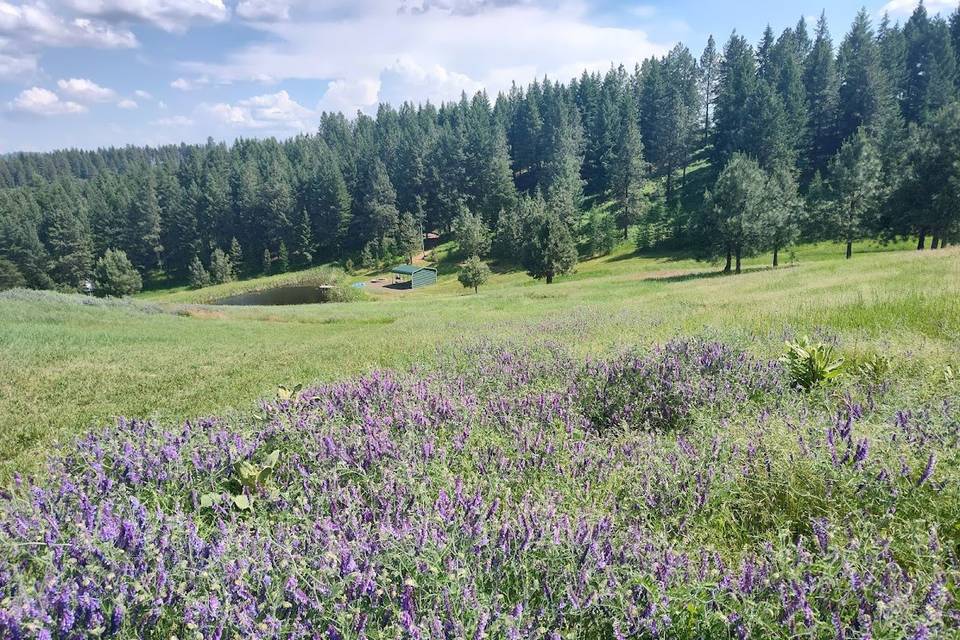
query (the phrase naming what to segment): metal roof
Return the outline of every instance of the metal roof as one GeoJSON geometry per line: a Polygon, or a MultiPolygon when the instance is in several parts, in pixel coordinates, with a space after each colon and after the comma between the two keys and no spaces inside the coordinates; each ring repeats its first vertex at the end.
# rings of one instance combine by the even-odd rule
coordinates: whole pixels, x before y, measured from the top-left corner
{"type": "Polygon", "coordinates": [[[406,275],[412,275],[421,271],[426,270],[437,272],[435,268],[431,267],[420,266],[404,264],[396,267],[391,270],[391,273],[406,275]]]}

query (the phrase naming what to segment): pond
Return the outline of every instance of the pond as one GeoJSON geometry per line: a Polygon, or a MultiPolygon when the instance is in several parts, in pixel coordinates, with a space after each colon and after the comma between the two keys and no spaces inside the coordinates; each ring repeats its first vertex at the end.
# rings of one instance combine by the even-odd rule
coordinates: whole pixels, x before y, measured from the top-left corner
{"type": "Polygon", "coordinates": [[[263,290],[244,293],[223,298],[210,303],[217,305],[246,306],[270,306],[312,304],[330,302],[332,298],[333,287],[329,286],[307,285],[285,285],[263,290]]]}

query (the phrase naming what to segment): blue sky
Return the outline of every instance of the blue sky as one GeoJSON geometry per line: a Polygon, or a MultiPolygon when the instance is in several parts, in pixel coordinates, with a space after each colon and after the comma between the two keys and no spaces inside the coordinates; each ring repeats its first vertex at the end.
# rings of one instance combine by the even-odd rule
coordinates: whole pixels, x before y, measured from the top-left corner
{"type": "MultiPolygon", "coordinates": [[[[283,137],[314,129],[321,110],[373,112],[380,101],[443,101],[484,87],[494,95],[515,80],[523,84],[545,74],[565,81],[585,68],[604,70],[613,62],[632,64],[682,41],[698,55],[710,32],[722,43],[734,28],[756,42],[768,22],[778,32],[804,15],[814,19],[824,7],[824,0],[783,3],[753,0],[744,2],[571,0],[0,0],[0,152],[133,144],[150,144],[273,135],[283,137]]],[[[832,0],[827,8],[834,41],[840,40],[862,1],[832,0]]],[[[879,0],[865,8],[878,18],[885,10],[902,22],[915,6],[914,0],[879,0]]],[[[957,0],[926,0],[929,11],[949,12],[957,0]]]]}

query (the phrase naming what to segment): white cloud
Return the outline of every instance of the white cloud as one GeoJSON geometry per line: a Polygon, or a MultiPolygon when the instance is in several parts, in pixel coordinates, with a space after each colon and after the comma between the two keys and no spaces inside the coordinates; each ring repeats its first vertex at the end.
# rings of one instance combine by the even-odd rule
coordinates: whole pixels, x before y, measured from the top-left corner
{"type": "Polygon", "coordinates": [[[10,79],[34,73],[38,70],[38,60],[36,55],[13,52],[11,53],[0,53],[0,79],[10,79]]]}
{"type": "Polygon", "coordinates": [[[126,110],[133,110],[138,108],[138,103],[131,99],[121,99],[117,104],[118,108],[126,110]]]}
{"type": "Polygon", "coordinates": [[[191,79],[183,78],[184,77],[178,78],[170,83],[170,86],[175,89],[186,92],[195,90],[210,83],[210,79],[204,76],[191,79]]]}
{"type": "MultiPolygon", "coordinates": [[[[891,0],[880,10],[879,14],[888,13],[892,15],[908,15],[914,11],[918,4],[918,0],[891,0]]],[[[957,6],[957,0],[925,0],[924,5],[929,13],[932,14],[954,10],[957,6]]]]}
{"type": "Polygon", "coordinates": [[[149,124],[156,126],[165,127],[186,127],[191,126],[195,123],[193,120],[185,116],[179,115],[167,118],[161,118],[153,121],[149,124]]]}
{"type": "Polygon", "coordinates": [[[320,109],[333,112],[340,111],[350,115],[359,110],[366,110],[377,104],[381,83],[378,78],[362,78],[358,79],[338,79],[330,82],[326,91],[320,102],[320,109]]]}
{"type": "Polygon", "coordinates": [[[303,130],[312,128],[316,113],[294,101],[285,90],[277,93],[257,96],[231,104],[224,103],[202,104],[197,108],[199,113],[213,120],[215,124],[224,125],[230,128],[278,130],[303,130]]]}
{"type": "Polygon", "coordinates": [[[152,94],[144,90],[136,90],[134,93],[135,96],[143,100],[152,100],[153,98],[152,94]]]}
{"type": "Polygon", "coordinates": [[[229,13],[222,0],[64,0],[63,2],[68,8],[87,16],[97,17],[110,22],[119,23],[146,23],[171,32],[181,32],[195,24],[223,22],[228,19],[229,13]]]}
{"type": "Polygon", "coordinates": [[[76,100],[83,102],[108,102],[114,100],[116,96],[116,92],[111,89],[103,87],[88,79],[78,78],[72,78],[68,79],[60,79],[57,84],[62,93],[76,100]]]}
{"type": "Polygon", "coordinates": [[[36,47],[48,46],[53,47],[131,48],[137,46],[137,40],[133,33],[126,29],[117,29],[107,24],[84,18],[68,19],[52,12],[48,6],[41,2],[18,5],[0,0],[0,36],[9,40],[11,48],[36,47]]]}
{"type": "Polygon", "coordinates": [[[244,20],[255,21],[279,21],[288,20],[290,16],[291,4],[290,0],[240,0],[236,7],[236,15],[244,20]]]}
{"type": "Polygon", "coordinates": [[[62,101],[54,92],[38,87],[33,87],[21,92],[8,106],[11,110],[35,115],[48,116],[84,113],[87,109],[83,105],[69,101],[62,101]]]}
{"type": "Polygon", "coordinates": [[[347,16],[310,16],[286,22],[253,24],[268,37],[227,55],[224,63],[189,62],[183,67],[196,75],[207,75],[215,81],[249,81],[264,77],[279,81],[291,79],[316,79],[330,82],[319,108],[349,111],[359,108],[372,113],[379,101],[421,100],[428,98],[435,102],[459,98],[460,92],[484,88],[493,93],[508,89],[512,80],[523,82],[545,75],[565,81],[585,69],[606,71],[612,62],[632,65],[651,55],[666,53],[671,43],[655,43],[638,27],[608,26],[592,24],[588,6],[581,0],[557,0],[546,7],[525,2],[408,2],[406,11],[397,11],[397,3],[384,0],[359,0],[347,16]]]}

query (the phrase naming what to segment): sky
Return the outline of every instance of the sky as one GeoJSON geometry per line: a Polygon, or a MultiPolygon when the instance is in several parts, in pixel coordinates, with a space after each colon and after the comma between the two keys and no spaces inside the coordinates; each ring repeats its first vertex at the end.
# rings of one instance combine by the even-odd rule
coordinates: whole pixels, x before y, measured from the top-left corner
{"type": "MultiPolygon", "coordinates": [[[[440,102],[485,89],[491,94],[545,76],[566,81],[586,70],[606,71],[612,63],[632,65],[683,41],[697,57],[711,32],[721,45],[734,29],[756,43],[768,23],[778,32],[805,16],[812,26],[825,4],[833,38],[838,42],[865,0],[731,1],[653,0],[335,0],[0,0],[0,154],[71,147],[90,148],[131,144],[159,144],[271,136],[283,138],[315,129],[322,111],[375,113],[379,102],[440,102]]],[[[888,11],[893,20],[906,20],[916,0],[876,0],[864,7],[877,19],[888,11]]],[[[929,12],[952,12],[958,0],[925,0],[929,12]]]]}

